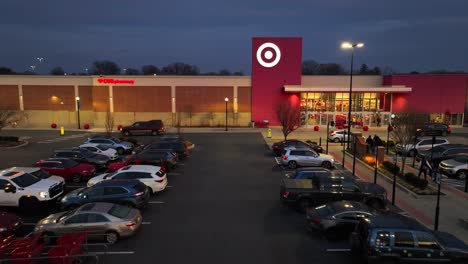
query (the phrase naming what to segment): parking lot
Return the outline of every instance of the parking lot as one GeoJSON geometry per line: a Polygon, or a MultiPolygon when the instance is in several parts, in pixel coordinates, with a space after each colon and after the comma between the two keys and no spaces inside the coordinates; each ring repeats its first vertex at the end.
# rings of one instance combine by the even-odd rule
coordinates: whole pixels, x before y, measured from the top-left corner
{"type": "MultiPolygon", "coordinates": [[[[168,174],[168,189],[152,197],[148,208],[142,210],[143,224],[140,230],[135,236],[120,241],[109,249],[109,255],[104,258],[106,263],[128,263],[135,260],[144,263],[158,261],[164,263],[198,263],[202,262],[237,263],[349,263],[349,257],[347,241],[331,242],[319,236],[308,234],[304,227],[304,216],[282,205],[279,200],[279,182],[283,172],[277,165],[260,134],[256,133],[221,133],[211,134],[196,133],[183,135],[196,144],[194,151],[179,167],[168,174]]],[[[31,166],[39,159],[49,157],[55,149],[74,147],[82,143],[88,135],[74,132],[65,139],[48,131],[28,132],[33,135],[28,146],[21,148],[0,152],[2,169],[14,166],[31,166]]],[[[40,218],[57,209],[50,206],[39,215],[25,216],[25,235],[29,233],[40,218]]],[[[157,137],[137,136],[138,143],[147,143],[158,139],[157,137]]],[[[68,189],[77,188],[84,184],[67,183],[68,189]]],[[[1,208],[2,210],[19,212],[15,209],[1,208]]]]}

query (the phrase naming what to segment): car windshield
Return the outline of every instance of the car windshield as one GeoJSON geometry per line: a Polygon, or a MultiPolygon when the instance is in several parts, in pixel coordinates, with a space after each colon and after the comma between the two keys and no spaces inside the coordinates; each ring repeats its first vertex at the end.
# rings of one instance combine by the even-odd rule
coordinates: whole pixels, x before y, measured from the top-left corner
{"type": "Polygon", "coordinates": [[[20,187],[22,188],[27,187],[36,183],[41,180],[38,178],[28,173],[23,174],[23,175],[13,178],[12,181],[20,187]]]}
{"type": "Polygon", "coordinates": [[[76,211],[78,209],[73,209],[75,210],[71,210],[66,212],[60,216],[57,220],[57,222],[60,222],[67,218],[69,216],[73,215],[76,211]]]}
{"type": "Polygon", "coordinates": [[[453,159],[456,161],[462,163],[467,163],[468,161],[468,156],[462,155],[463,156],[458,156],[453,159]]]}
{"type": "Polygon", "coordinates": [[[131,208],[127,206],[123,206],[115,204],[107,213],[115,217],[122,219],[128,216],[131,210],[131,208]]]}
{"type": "Polygon", "coordinates": [[[334,213],[337,211],[334,208],[329,205],[324,205],[322,206],[316,207],[315,209],[319,215],[329,215],[334,213]]]}
{"type": "Polygon", "coordinates": [[[41,170],[37,170],[37,171],[30,173],[32,175],[38,178],[42,179],[46,179],[50,177],[50,174],[48,172],[41,170]]]}
{"type": "Polygon", "coordinates": [[[102,151],[105,151],[109,149],[110,148],[104,145],[98,145],[95,147],[102,151]]]}
{"type": "Polygon", "coordinates": [[[104,176],[104,179],[110,178],[116,174],[117,174],[118,171],[114,171],[114,172],[108,174],[104,176]]]}
{"type": "Polygon", "coordinates": [[[61,161],[65,166],[66,167],[74,167],[79,165],[79,163],[75,161],[67,159],[65,160],[61,160],[61,161]]]}
{"type": "Polygon", "coordinates": [[[115,143],[119,144],[123,142],[119,140],[120,139],[114,138],[109,139],[115,143]]]}

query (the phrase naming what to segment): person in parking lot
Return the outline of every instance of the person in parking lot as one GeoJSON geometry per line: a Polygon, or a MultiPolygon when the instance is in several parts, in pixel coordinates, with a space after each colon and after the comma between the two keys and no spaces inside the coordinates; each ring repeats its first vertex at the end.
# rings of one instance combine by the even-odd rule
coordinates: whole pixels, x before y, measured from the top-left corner
{"type": "Polygon", "coordinates": [[[424,179],[428,178],[427,177],[427,171],[429,170],[430,166],[430,165],[425,156],[424,155],[421,161],[419,169],[418,178],[420,178],[422,173],[423,175],[424,173],[424,179]]]}
{"type": "Polygon", "coordinates": [[[377,151],[377,149],[379,146],[383,146],[383,143],[381,139],[376,135],[374,135],[373,141],[373,145],[374,151],[377,151]]]}
{"type": "Polygon", "coordinates": [[[374,142],[371,136],[370,134],[366,140],[367,145],[366,152],[369,153],[373,153],[374,147],[374,142]]]}

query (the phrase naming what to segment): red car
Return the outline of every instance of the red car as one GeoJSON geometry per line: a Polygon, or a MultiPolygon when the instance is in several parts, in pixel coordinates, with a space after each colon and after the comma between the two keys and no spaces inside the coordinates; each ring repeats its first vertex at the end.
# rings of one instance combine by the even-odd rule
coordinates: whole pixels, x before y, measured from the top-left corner
{"type": "Polygon", "coordinates": [[[23,226],[23,222],[21,218],[13,214],[0,211],[0,240],[9,236],[17,234],[22,227],[23,226]]]}
{"type": "Polygon", "coordinates": [[[51,159],[38,161],[35,166],[40,168],[46,171],[52,175],[62,176],[66,180],[70,180],[77,183],[85,179],[89,179],[95,175],[95,169],[93,165],[85,163],[79,163],[75,161],[68,159],[62,159],[56,158],[58,159],[51,159]]]}
{"type": "Polygon", "coordinates": [[[109,170],[107,171],[115,171],[129,165],[149,165],[160,166],[163,171],[166,171],[166,167],[165,162],[162,158],[158,157],[159,158],[152,158],[144,157],[140,155],[136,154],[129,156],[126,157],[126,158],[119,162],[115,162],[108,165],[107,169],[109,170]]]}

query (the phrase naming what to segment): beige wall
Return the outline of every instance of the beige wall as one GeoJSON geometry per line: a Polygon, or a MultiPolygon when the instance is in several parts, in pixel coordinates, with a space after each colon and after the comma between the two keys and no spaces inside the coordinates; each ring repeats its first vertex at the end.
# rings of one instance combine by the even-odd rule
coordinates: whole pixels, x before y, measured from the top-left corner
{"type": "Polygon", "coordinates": [[[0,109],[10,109],[19,110],[19,97],[18,86],[14,85],[1,85],[0,83],[0,109]]]}
{"type": "MultiPolygon", "coordinates": [[[[345,87],[349,88],[350,80],[349,75],[331,76],[321,76],[313,75],[311,76],[302,76],[302,82],[301,86],[314,87],[345,87]]],[[[353,87],[359,88],[372,87],[382,87],[383,80],[383,76],[371,76],[353,75],[353,87]]]]}

